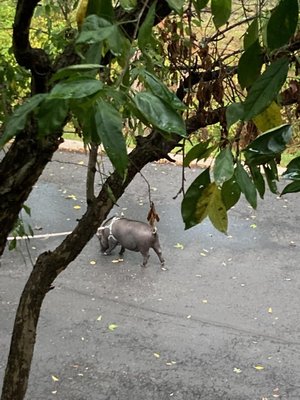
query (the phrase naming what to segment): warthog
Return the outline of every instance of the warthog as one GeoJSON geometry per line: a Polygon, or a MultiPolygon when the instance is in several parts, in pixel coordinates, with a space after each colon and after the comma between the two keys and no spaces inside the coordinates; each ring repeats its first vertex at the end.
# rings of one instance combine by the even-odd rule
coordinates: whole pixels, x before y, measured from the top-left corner
{"type": "Polygon", "coordinates": [[[120,255],[122,255],[126,249],[133,251],[140,252],[143,256],[143,261],[142,266],[145,267],[150,256],[148,251],[151,247],[156,253],[163,267],[165,260],[164,262],[158,236],[157,229],[152,227],[146,223],[125,218],[112,217],[104,222],[102,224],[98,229],[96,234],[100,242],[101,251],[106,255],[112,254],[111,252],[117,245],[121,245],[120,255]]]}

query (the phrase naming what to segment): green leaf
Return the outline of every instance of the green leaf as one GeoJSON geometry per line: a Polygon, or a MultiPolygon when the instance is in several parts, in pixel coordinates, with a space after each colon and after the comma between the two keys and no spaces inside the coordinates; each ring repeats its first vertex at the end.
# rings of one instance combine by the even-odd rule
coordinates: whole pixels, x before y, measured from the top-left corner
{"type": "Polygon", "coordinates": [[[208,167],[205,171],[200,174],[192,183],[188,189],[182,201],[181,206],[181,212],[183,220],[185,224],[185,229],[188,229],[198,224],[199,222],[195,216],[196,206],[197,202],[201,196],[205,188],[209,185],[210,181],[210,176],[209,172],[210,168],[208,167]]]}
{"type": "Polygon", "coordinates": [[[185,0],[167,0],[168,5],[174,10],[177,14],[182,15],[183,11],[183,7],[185,0]]]}
{"type": "Polygon", "coordinates": [[[40,105],[36,115],[38,120],[38,128],[39,134],[43,136],[56,132],[57,129],[62,129],[67,117],[69,109],[68,101],[63,99],[45,99],[40,105]]]}
{"type": "Polygon", "coordinates": [[[172,108],[166,103],[159,98],[155,96],[149,92],[138,92],[133,99],[134,102],[140,112],[149,123],[160,130],[167,133],[176,133],[184,137],[186,136],[186,128],[181,116],[172,108]]]}
{"type": "Polygon", "coordinates": [[[288,193],[293,193],[300,192],[300,181],[296,180],[298,181],[294,181],[286,186],[281,193],[281,196],[288,193]]]}
{"type": "Polygon", "coordinates": [[[79,123],[82,130],[83,136],[83,140],[85,144],[90,143],[101,144],[101,139],[97,133],[97,128],[95,120],[95,115],[96,111],[94,109],[94,105],[82,103],[78,101],[74,102],[71,102],[70,105],[72,111],[75,115],[79,123]]]}
{"type": "Polygon", "coordinates": [[[122,131],[122,118],[116,109],[110,104],[102,99],[98,99],[95,104],[95,120],[97,133],[104,147],[107,154],[115,168],[122,177],[126,170],[128,162],[127,152],[125,140],[122,131]]]}
{"type": "Polygon", "coordinates": [[[258,37],[258,20],[256,17],[251,23],[248,28],[244,36],[244,49],[247,50],[249,46],[251,46],[253,43],[257,41],[258,37]]]}
{"type": "Polygon", "coordinates": [[[88,3],[86,15],[89,16],[94,14],[107,20],[112,22],[114,18],[114,9],[112,4],[112,0],[88,0],[88,3]]]}
{"type": "Polygon", "coordinates": [[[204,155],[206,154],[210,140],[209,140],[205,142],[201,142],[191,148],[184,158],[183,162],[183,166],[185,167],[189,166],[189,165],[192,161],[196,159],[197,161],[203,158],[204,155]]]}
{"type": "Polygon", "coordinates": [[[252,178],[258,192],[261,198],[263,199],[265,192],[265,182],[263,176],[260,171],[260,167],[255,165],[251,165],[249,166],[252,178]]]}
{"type": "Polygon", "coordinates": [[[213,16],[213,21],[216,28],[217,29],[221,26],[227,22],[231,14],[231,0],[211,0],[211,9],[213,16]]]}
{"type": "Polygon", "coordinates": [[[228,210],[234,206],[238,201],[240,197],[241,193],[241,189],[237,183],[235,176],[232,176],[232,178],[224,182],[221,189],[222,200],[226,208],[226,210],[228,210]]]}
{"type": "Polygon", "coordinates": [[[20,106],[15,109],[13,113],[8,120],[4,130],[3,134],[0,138],[0,148],[18,133],[23,130],[26,124],[27,120],[29,114],[34,111],[37,107],[45,98],[48,94],[37,94],[27,100],[20,106]]]}
{"type": "Polygon", "coordinates": [[[244,194],[247,200],[254,209],[256,209],[257,205],[257,194],[255,186],[250,178],[248,174],[243,167],[240,162],[238,162],[235,171],[235,177],[238,184],[241,190],[244,194]]]}
{"type": "Polygon", "coordinates": [[[241,103],[233,103],[226,107],[226,113],[227,129],[229,129],[232,125],[238,121],[243,119],[244,115],[244,105],[241,103]]]}
{"type": "Polygon", "coordinates": [[[149,72],[145,70],[142,75],[144,78],[146,87],[150,89],[153,94],[161,99],[167,103],[173,108],[176,110],[184,110],[187,108],[186,105],[181,102],[178,97],[165,86],[157,77],[153,75],[149,72]]]}
{"type": "Polygon", "coordinates": [[[31,208],[25,204],[23,204],[22,208],[24,209],[25,213],[29,216],[31,216],[31,208]]]}
{"type": "Polygon", "coordinates": [[[135,9],[137,5],[137,0],[120,0],[120,4],[121,6],[125,11],[129,12],[135,9]]]}
{"type": "Polygon", "coordinates": [[[255,116],[259,114],[270,105],[277,95],[279,91],[286,79],[288,71],[289,62],[288,58],[283,57],[274,61],[254,83],[250,90],[246,99],[244,103],[244,109],[245,113],[243,119],[247,121],[251,119],[255,116]]]}
{"type": "Polygon", "coordinates": [[[219,185],[221,185],[232,177],[234,173],[234,168],[233,159],[231,151],[228,146],[224,149],[222,149],[215,159],[214,172],[214,178],[215,182],[219,185]]]}
{"type": "Polygon", "coordinates": [[[140,27],[138,34],[138,44],[141,51],[144,52],[147,50],[147,45],[151,42],[152,38],[152,28],[154,24],[155,16],[156,4],[156,0],[151,6],[144,21],[140,27]]]}
{"type": "Polygon", "coordinates": [[[76,77],[87,72],[94,72],[98,71],[101,67],[101,65],[99,64],[77,64],[79,65],[74,65],[58,70],[53,76],[51,80],[56,81],[72,77],[76,77]]]}
{"type": "Polygon", "coordinates": [[[238,65],[238,80],[242,88],[247,88],[251,86],[255,80],[259,77],[260,73],[263,63],[264,59],[262,49],[259,43],[259,40],[256,40],[252,45],[248,47],[246,51],[241,55],[238,65]]]}
{"type": "Polygon", "coordinates": [[[199,15],[202,9],[206,7],[208,3],[209,0],[193,0],[193,4],[195,9],[198,14],[199,15]]]}
{"type": "Polygon", "coordinates": [[[297,181],[300,180],[300,156],[299,156],[290,161],[285,172],[282,175],[282,177],[286,179],[297,180],[297,181]]]}
{"type": "Polygon", "coordinates": [[[96,79],[88,78],[84,78],[80,79],[60,82],[54,86],[49,95],[49,99],[79,99],[87,97],[92,95],[100,91],[103,87],[102,82],[96,79]]]}
{"type": "Polygon", "coordinates": [[[85,18],[81,31],[76,41],[77,44],[83,44],[81,43],[91,44],[100,42],[106,39],[111,35],[113,35],[114,29],[115,31],[115,26],[105,19],[97,16],[98,15],[90,15],[85,18]]]}
{"type": "Polygon", "coordinates": [[[9,247],[9,251],[11,251],[15,249],[16,249],[17,241],[15,237],[14,239],[10,241],[9,245],[8,249],[9,247]]]}
{"type": "Polygon", "coordinates": [[[124,37],[119,28],[115,25],[114,24],[112,32],[107,39],[107,42],[110,49],[115,56],[119,56],[128,51],[128,48],[125,37],[124,37]]]}
{"type": "Polygon", "coordinates": [[[277,186],[276,184],[276,180],[278,180],[278,178],[277,174],[275,174],[272,168],[271,168],[267,165],[263,165],[264,172],[266,177],[269,188],[272,193],[277,194],[278,192],[277,186]]]}
{"type": "Polygon", "coordinates": [[[267,43],[268,47],[271,51],[281,47],[288,43],[289,40],[292,36],[297,28],[299,11],[298,0],[281,0],[277,6],[273,11],[267,25],[267,43]]]}
{"type": "Polygon", "coordinates": [[[287,145],[290,141],[292,137],[292,130],[290,125],[286,124],[268,131],[258,137],[247,146],[244,151],[246,162],[248,164],[255,164],[253,165],[265,164],[269,162],[275,158],[285,150],[287,145]]]}

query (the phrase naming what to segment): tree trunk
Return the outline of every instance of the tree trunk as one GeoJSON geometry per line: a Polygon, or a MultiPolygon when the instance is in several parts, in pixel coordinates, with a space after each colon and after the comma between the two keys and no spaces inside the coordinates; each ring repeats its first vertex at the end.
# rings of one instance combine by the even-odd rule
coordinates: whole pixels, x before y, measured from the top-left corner
{"type": "Polygon", "coordinates": [[[20,211],[24,203],[27,199],[32,190],[32,188],[40,176],[48,162],[50,161],[60,142],[58,138],[41,142],[31,139],[20,137],[16,139],[0,164],[0,256],[2,255],[5,247],[7,238],[13,227],[18,217],[20,211]]]}

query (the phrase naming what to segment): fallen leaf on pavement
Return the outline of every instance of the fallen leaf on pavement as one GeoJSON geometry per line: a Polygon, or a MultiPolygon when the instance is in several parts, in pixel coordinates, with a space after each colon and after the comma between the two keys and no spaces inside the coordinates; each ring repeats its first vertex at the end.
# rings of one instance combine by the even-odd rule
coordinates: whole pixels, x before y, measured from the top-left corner
{"type": "Polygon", "coordinates": [[[59,381],[59,378],[54,375],[51,375],[52,380],[55,382],[59,381]]]}
{"type": "Polygon", "coordinates": [[[67,199],[77,200],[76,196],[73,194],[66,196],[66,200],[67,199]]]}
{"type": "Polygon", "coordinates": [[[112,331],[117,330],[115,329],[119,326],[113,323],[109,325],[108,328],[111,332],[112,331]]]}
{"type": "Polygon", "coordinates": [[[235,367],[233,370],[235,373],[239,374],[243,371],[240,369],[235,367]]]}
{"type": "Polygon", "coordinates": [[[184,246],[180,243],[176,243],[178,244],[174,245],[174,247],[180,249],[184,249],[184,246]]]}
{"type": "Polygon", "coordinates": [[[264,370],[264,367],[261,365],[257,365],[253,367],[255,368],[255,369],[259,371],[264,370]]]}

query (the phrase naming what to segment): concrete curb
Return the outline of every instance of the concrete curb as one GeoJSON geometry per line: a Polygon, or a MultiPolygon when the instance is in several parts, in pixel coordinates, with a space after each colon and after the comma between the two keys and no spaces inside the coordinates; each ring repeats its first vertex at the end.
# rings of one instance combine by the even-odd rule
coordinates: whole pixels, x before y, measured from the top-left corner
{"type": "MultiPolygon", "coordinates": [[[[59,149],[59,150],[64,151],[71,152],[84,153],[88,152],[84,146],[83,142],[75,140],[65,139],[63,143],[60,144],[59,149]]],[[[182,166],[183,162],[183,158],[180,154],[176,154],[170,153],[169,156],[173,161],[174,159],[174,163],[173,163],[166,159],[161,159],[156,162],[156,163],[161,164],[166,164],[166,163],[179,166],[182,166]]],[[[212,158],[208,158],[208,159],[204,161],[202,160],[198,162],[195,161],[191,162],[189,166],[193,168],[205,168],[211,165],[213,165],[214,159],[212,158]]],[[[127,150],[130,154],[131,149],[127,150]]],[[[102,150],[99,150],[100,154],[102,150]]]]}
{"type": "MultiPolygon", "coordinates": [[[[75,152],[82,153],[86,153],[86,150],[82,141],[65,139],[63,143],[60,144],[59,149],[62,151],[75,152]]],[[[182,166],[183,162],[182,155],[178,154],[174,154],[170,153],[169,156],[175,162],[173,163],[166,159],[161,159],[156,162],[159,164],[170,164],[180,166],[182,166]]],[[[210,157],[205,160],[201,160],[197,162],[193,160],[188,167],[195,168],[206,168],[209,166],[213,166],[214,162],[213,158],[210,157]]],[[[278,171],[279,175],[282,175],[286,168],[278,166],[278,171]]],[[[131,150],[129,148],[129,153],[131,150]]],[[[100,149],[99,153],[102,151],[100,149]]]]}

